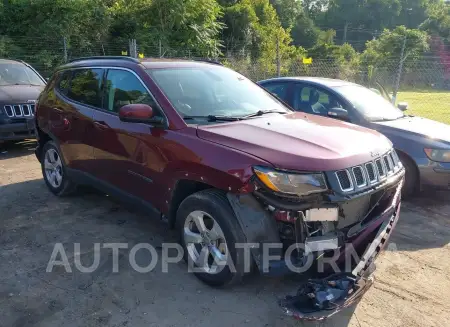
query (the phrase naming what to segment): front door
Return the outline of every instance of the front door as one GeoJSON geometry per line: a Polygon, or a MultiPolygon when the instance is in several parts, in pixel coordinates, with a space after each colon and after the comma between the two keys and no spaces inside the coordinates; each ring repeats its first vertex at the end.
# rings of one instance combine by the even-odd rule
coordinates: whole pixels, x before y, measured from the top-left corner
{"type": "Polygon", "coordinates": [[[128,104],[149,104],[155,112],[160,112],[160,109],[147,89],[138,77],[131,71],[120,69],[110,69],[106,72],[104,95],[104,105],[102,110],[94,111],[94,124],[96,128],[94,153],[97,169],[96,176],[118,190],[145,200],[158,206],[161,193],[159,181],[159,176],[167,162],[159,147],[160,142],[163,142],[162,136],[165,132],[148,124],[123,122],[119,118],[118,114],[121,107],[128,104]]]}

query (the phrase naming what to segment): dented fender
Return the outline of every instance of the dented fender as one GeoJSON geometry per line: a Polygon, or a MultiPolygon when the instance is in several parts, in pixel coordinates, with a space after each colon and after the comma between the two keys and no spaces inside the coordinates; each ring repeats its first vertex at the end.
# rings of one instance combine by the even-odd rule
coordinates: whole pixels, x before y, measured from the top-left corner
{"type": "MultiPolygon", "coordinates": [[[[260,271],[262,271],[262,259],[263,249],[262,244],[274,243],[281,244],[275,219],[270,214],[252,194],[241,194],[227,193],[227,197],[246,238],[246,243],[257,243],[259,247],[250,249],[253,258],[260,271]]],[[[274,248],[270,248],[270,255],[282,257],[282,249],[274,248]]]]}

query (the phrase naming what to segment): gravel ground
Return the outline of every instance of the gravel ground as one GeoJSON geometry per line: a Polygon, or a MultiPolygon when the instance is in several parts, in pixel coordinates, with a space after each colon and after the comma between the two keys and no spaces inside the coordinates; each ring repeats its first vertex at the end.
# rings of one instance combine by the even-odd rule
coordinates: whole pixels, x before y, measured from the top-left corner
{"type": "MultiPolygon", "coordinates": [[[[298,281],[291,277],[282,279],[254,276],[243,285],[229,290],[211,289],[186,272],[185,263],[169,264],[169,274],[162,274],[160,264],[151,272],[145,274],[134,271],[129,263],[126,250],[120,250],[119,272],[112,272],[111,250],[101,251],[100,268],[89,274],[81,274],[75,268],[69,274],[61,267],[56,267],[51,273],[45,272],[55,243],[62,243],[71,264],[74,268],[74,243],[81,243],[81,262],[87,266],[92,263],[94,243],[123,242],[131,245],[142,242],[150,243],[159,249],[163,242],[172,241],[175,237],[163,222],[132,211],[107,196],[91,192],[75,197],[57,198],[48,191],[41,177],[40,167],[33,154],[34,142],[25,142],[8,148],[8,152],[0,155],[0,326],[66,326],[197,326],[315,326],[319,323],[303,323],[284,316],[276,302],[279,297],[294,291],[298,281]]],[[[450,293],[450,194],[441,193],[428,195],[403,204],[401,217],[388,248],[377,260],[376,283],[357,306],[352,307],[321,324],[323,326],[450,326],[450,305],[446,298],[450,293]]],[[[138,251],[136,261],[142,265],[150,262],[146,251],[138,251]]]]}

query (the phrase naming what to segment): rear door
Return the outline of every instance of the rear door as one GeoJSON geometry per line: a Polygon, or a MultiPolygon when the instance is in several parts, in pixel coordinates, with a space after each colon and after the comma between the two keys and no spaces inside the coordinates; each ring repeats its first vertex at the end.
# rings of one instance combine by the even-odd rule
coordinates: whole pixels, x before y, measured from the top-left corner
{"type": "Polygon", "coordinates": [[[146,104],[151,106],[155,112],[161,112],[153,97],[135,73],[126,69],[112,68],[106,72],[105,78],[104,107],[100,110],[96,110],[94,114],[95,136],[95,143],[94,154],[96,165],[96,175],[118,191],[125,192],[155,204],[160,201],[159,176],[168,160],[160,150],[159,144],[163,141],[162,136],[165,132],[148,124],[123,122],[119,119],[118,112],[121,107],[128,104],[146,104]]]}
{"type": "Polygon", "coordinates": [[[92,134],[94,130],[93,119],[94,108],[101,107],[102,96],[101,91],[101,86],[103,74],[103,69],[91,69],[87,68],[70,70],[60,72],[53,93],[48,93],[46,102],[48,107],[49,117],[49,127],[50,131],[57,139],[67,166],[71,168],[87,172],[92,172],[90,164],[93,158],[93,143],[92,134]]]}

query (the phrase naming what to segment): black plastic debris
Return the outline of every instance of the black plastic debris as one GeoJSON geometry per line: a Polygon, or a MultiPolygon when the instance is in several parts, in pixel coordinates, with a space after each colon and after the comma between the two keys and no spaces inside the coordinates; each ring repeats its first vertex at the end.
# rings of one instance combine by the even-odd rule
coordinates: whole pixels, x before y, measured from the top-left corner
{"type": "Polygon", "coordinates": [[[280,305],[288,316],[292,316],[297,319],[312,320],[322,320],[329,317],[358,300],[373,283],[373,278],[369,278],[357,277],[349,273],[341,273],[332,275],[323,279],[310,279],[299,287],[296,295],[287,297],[280,301],[280,305]]]}

